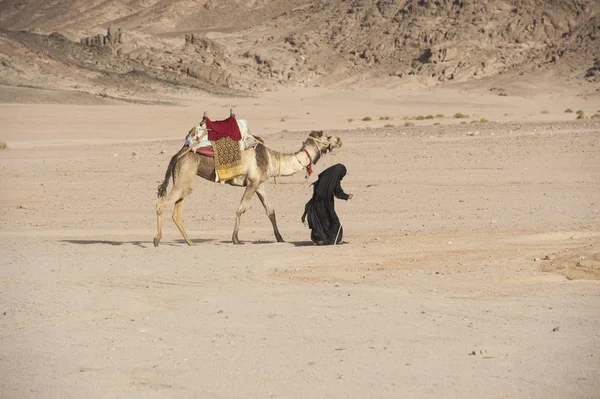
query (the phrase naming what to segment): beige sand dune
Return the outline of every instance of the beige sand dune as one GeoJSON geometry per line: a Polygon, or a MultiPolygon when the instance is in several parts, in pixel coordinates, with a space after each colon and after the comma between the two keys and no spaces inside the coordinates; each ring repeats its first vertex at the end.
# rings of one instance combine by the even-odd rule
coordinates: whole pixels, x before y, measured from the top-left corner
{"type": "MultiPolygon", "coordinates": [[[[566,107],[585,109],[588,115],[600,108],[598,101],[570,94],[504,98],[472,89],[402,90],[367,89],[337,90],[317,88],[281,90],[254,98],[204,97],[186,106],[0,104],[1,139],[9,148],[0,152],[0,266],[0,396],[8,398],[149,397],[288,397],[500,397],[589,398],[598,396],[600,357],[597,335],[600,328],[599,242],[600,122],[563,113],[566,107]],[[314,167],[316,173],[339,161],[349,169],[342,186],[354,195],[344,219],[346,245],[315,248],[299,218],[312,189],[300,173],[267,188],[286,243],[276,243],[269,222],[258,200],[253,201],[241,224],[241,247],[230,244],[235,212],[242,190],[198,180],[184,212],[184,223],[195,245],[188,248],[167,216],[162,246],[153,248],[155,193],[171,155],[180,148],[185,134],[205,110],[216,118],[226,116],[230,107],[250,122],[251,131],[264,137],[273,149],[295,151],[309,130],[317,127],[340,136],[345,144],[314,167]],[[406,117],[441,113],[445,118],[417,121],[415,127],[404,127],[406,117]],[[456,111],[471,115],[466,125],[451,117],[456,111]],[[491,123],[469,123],[486,117],[491,123]]],[[[338,213],[344,212],[346,203],[337,203],[338,213]]]]}

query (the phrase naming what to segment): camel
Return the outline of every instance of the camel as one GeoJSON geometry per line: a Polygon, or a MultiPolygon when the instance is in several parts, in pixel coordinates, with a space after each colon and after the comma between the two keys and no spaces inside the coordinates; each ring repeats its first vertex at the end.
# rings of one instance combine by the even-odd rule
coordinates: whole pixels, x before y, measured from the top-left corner
{"type": "MultiPolygon", "coordinates": [[[[277,227],[275,211],[269,203],[263,183],[271,177],[291,176],[305,169],[309,172],[312,165],[317,163],[323,155],[335,148],[341,147],[342,143],[339,137],[325,135],[322,131],[312,131],[302,145],[300,150],[291,154],[283,154],[267,147],[259,140],[255,148],[242,151],[241,159],[243,167],[243,174],[224,183],[234,186],[246,188],[236,212],[236,218],[232,238],[233,244],[241,244],[238,235],[241,216],[245,213],[248,203],[256,192],[272,224],[276,240],[280,243],[284,241],[277,227]]],[[[216,174],[214,158],[189,151],[189,147],[185,144],[182,149],[172,157],[165,174],[165,179],[158,187],[158,195],[160,199],[156,205],[157,223],[157,235],[154,239],[154,246],[158,246],[162,237],[162,215],[165,209],[169,204],[174,203],[172,218],[177,227],[188,245],[193,245],[182,224],[182,214],[185,198],[191,194],[194,181],[196,175],[215,183],[216,174]],[[170,192],[166,194],[170,179],[174,181],[170,192]]]]}

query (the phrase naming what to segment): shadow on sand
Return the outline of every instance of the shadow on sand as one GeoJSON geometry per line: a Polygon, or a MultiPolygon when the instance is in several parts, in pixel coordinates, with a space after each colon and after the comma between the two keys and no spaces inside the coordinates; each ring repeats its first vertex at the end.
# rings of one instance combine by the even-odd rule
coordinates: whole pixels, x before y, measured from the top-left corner
{"type": "Polygon", "coordinates": [[[291,244],[297,247],[312,246],[317,246],[311,241],[296,241],[294,242],[288,242],[291,244]]]}
{"type": "MultiPolygon", "coordinates": [[[[281,244],[274,240],[273,241],[257,240],[244,240],[246,241],[240,240],[242,245],[245,244],[259,245],[262,244],[281,244]]],[[[222,244],[232,244],[231,240],[224,241],[226,240],[223,240],[219,242],[222,244]]]]}
{"type": "MultiPolygon", "coordinates": [[[[91,240],[60,240],[63,242],[79,245],[106,245],[117,246],[129,244],[143,248],[154,247],[153,241],[125,241],[103,240],[91,240]]],[[[269,241],[259,240],[253,241],[249,240],[247,241],[242,241],[242,244],[246,243],[252,245],[275,244],[290,244],[296,247],[305,247],[312,246],[319,247],[311,241],[286,241],[282,243],[278,243],[277,241],[269,241]]],[[[170,241],[164,241],[160,243],[160,246],[187,246],[185,240],[181,239],[170,241]]],[[[192,239],[194,245],[215,241],[214,239],[192,239]]],[[[231,240],[217,242],[221,244],[232,244],[231,240]]],[[[336,246],[347,244],[349,243],[344,241],[336,246]]],[[[330,247],[331,245],[325,246],[330,247]]]]}
{"type": "MultiPolygon", "coordinates": [[[[60,240],[63,242],[80,245],[93,245],[97,244],[106,245],[118,246],[126,244],[131,244],[143,248],[152,247],[154,246],[153,241],[122,241],[100,240],[60,240]]],[[[161,242],[160,246],[187,246],[186,242],[182,238],[177,240],[171,241],[161,242]]],[[[199,244],[211,241],[215,241],[212,239],[192,239],[191,241],[195,244],[199,244]]]]}
{"type": "MultiPolygon", "coordinates": [[[[297,247],[311,246],[320,247],[331,247],[335,245],[317,245],[315,244],[311,241],[298,241],[296,242],[291,242],[289,243],[297,247]]],[[[344,244],[349,244],[349,242],[343,241],[336,245],[334,246],[346,245],[344,244]]]]}

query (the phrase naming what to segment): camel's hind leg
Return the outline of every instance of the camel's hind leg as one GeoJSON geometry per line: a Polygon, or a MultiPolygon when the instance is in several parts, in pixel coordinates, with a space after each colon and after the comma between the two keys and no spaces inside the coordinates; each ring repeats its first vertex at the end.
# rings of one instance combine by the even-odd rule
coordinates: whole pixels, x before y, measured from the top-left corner
{"type": "Polygon", "coordinates": [[[284,241],[278,229],[276,220],[275,211],[271,206],[268,200],[266,195],[266,191],[263,185],[260,185],[256,191],[256,192],[272,224],[275,236],[278,242],[284,242],[284,241]]]}
{"type": "Polygon", "coordinates": [[[198,164],[193,158],[187,157],[182,157],[175,167],[173,176],[174,184],[172,190],[156,204],[157,224],[157,235],[154,239],[154,245],[158,246],[162,237],[162,215],[166,207],[175,202],[173,215],[173,219],[179,230],[182,234],[188,245],[193,245],[184,230],[181,217],[183,208],[183,200],[191,194],[194,181],[198,168],[198,164]]]}
{"type": "Polygon", "coordinates": [[[156,205],[157,227],[157,234],[154,238],[154,247],[158,247],[159,244],[162,237],[162,215],[168,203],[170,202],[173,195],[173,189],[166,196],[159,200],[156,205]]]}
{"type": "Polygon", "coordinates": [[[175,204],[172,218],[179,230],[182,234],[188,245],[194,245],[188,237],[183,227],[182,220],[182,215],[184,199],[191,194],[192,190],[191,188],[182,188],[175,186],[168,195],[159,201],[156,206],[157,222],[157,235],[154,239],[154,247],[158,246],[162,237],[162,216],[165,209],[169,204],[174,202],[175,204]]]}
{"type": "Polygon", "coordinates": [[[186,242],[190,246],[194,245],[189,238],[183,226],[182,219],[182,215],[184,204],[185,199],[193,190],[189,189],[184,191],[182,198],[181,198],[175,202],[172,218],[177,227],[183,236],[186,242]]]}
{"type": "Polygon", "coordinates": [[[162,236],[162,228],[163,222],[162,218],[165,208],[171,203],[180,198],[181,192],[177,187],[173,187],[169,193],[156,204],[157,228],[157,235],[154,239],[154,246],[157,247],[160,243],[162,236]]]}
{"type": "Polygon", "coordinates": [[[236,220],[232,238],[233,244],[242,244],[239,240],[238,235],[239,228],[241,216],[245,213],[248,203],[254,194],[257,190],[257,186],[250,184],[246,188],[240,204],[236,212],[236,220]]]}

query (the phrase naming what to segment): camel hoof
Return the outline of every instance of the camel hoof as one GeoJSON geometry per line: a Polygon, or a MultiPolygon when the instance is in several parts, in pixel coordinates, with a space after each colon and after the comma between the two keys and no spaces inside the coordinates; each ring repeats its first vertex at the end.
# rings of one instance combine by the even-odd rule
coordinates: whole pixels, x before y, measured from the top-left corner
{"type": "Polygon", "coordinates": [[[234,240],[232,241],[234,245],[242,245],[245,243],[238,241],[240,240],[234,240]]]}
{"type": "Polygon", "coordinates": [[[160,239],[159,241],[158,237],[154,237],[154,241],[153,239],[154,245],[156,247],[160,246],[159,245],[160,239]]]}
{"type": "Polygon", "coordinates": [[[284,239],[280,237],[281,238],[277,238],[277,242],[285,242],[285,240],[284,239]]]}

